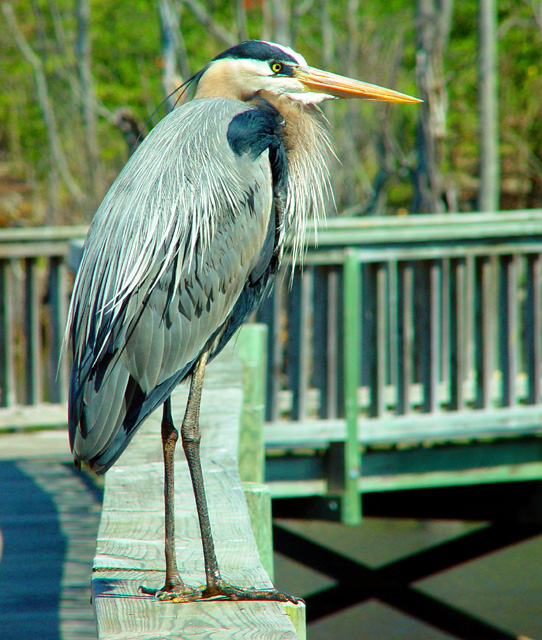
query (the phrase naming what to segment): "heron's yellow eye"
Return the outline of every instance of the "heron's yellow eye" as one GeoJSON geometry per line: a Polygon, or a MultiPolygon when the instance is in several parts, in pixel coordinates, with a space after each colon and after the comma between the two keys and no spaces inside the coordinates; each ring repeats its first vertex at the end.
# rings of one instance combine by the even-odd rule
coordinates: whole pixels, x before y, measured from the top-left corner
{"type": "Polygon", "coordinates": [[[271,64],[271,69],[273,72],[273,73],[277,74],[281,72],[283,68],[283,66],[281,63],[275,62],[271,64]]]}

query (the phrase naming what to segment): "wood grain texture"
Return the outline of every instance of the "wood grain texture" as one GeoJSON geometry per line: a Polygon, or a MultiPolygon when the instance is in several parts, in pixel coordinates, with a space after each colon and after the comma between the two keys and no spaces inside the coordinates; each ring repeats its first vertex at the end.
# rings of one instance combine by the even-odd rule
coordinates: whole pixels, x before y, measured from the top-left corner
{"type": "MultiPolygon", "coordinates": [[[[194,637],[221,640],[235,638],[296,640],[297,636],[281,604],[274,602],[240,602],[214,601],[180,604],[158,602],[139,593],[139,586],[161,587],[165,577],[164,543],[163,472],[160,441],[160,425],[161,411],[157,411],[148,419],[118,462],[106,475],[104,500],[93,571],[92,588],[99,638],[108,640],[194,637]]],[[[238,425],[240,420],[242,397],[240,364],[230,348],[208,367],[204,386],[200,421],[202,433],[202,463],[218,560],[225,579],[240,586],[271,587],[271,582],[260,561],[237,468],[238,425]]],[[[204,582],[203,557],[194,499],[182,447],[178,446],[176,454],[176,549],[180,572],[188,584],[198,585],[204,582]]],[[[182,422],[188,387],[182,385],[172,395],[172,412],[177,427],[182,422]]]]}

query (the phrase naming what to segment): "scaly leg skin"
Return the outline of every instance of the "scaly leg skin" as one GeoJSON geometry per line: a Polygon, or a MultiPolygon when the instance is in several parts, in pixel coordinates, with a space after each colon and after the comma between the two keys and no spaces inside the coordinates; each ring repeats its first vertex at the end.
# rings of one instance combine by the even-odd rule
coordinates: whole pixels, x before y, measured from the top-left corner
{"type": "MultiPolygon", "coordinates": [[[[175,602],[184,602],[205,599],[254,600],[271,600],[298,603],[299,599],[274,589],[241,588],[227,583],[221,576],[214,547],[204,487],[200,458],[200,445],[201,435],[199,427],[199,414],[205,366],[208,358],[208,352],[204,352],[196,364],[192,377],[186,411],[181,429],[182,443],[187,460],[195,497],[203,547],[206,577],[206,588],[193,589],[186,586],[179,577],[174,556],[173,505],[173,456],[171,452],[171,477],[165,484],[166,516],[166,584],[162,589],[155,591],[145,589],[144,593],[151,593],[160,599],[175,602]]],[[[175,432],[169,407],[167,421],[165,409],[162,427],[164,435],[164,423],[168,423],[175,432]]],[[[164,444],[164,457],[166,462],[166,452],[170,450],[164,444]]],[[[175,435],[173,445],[173,449],[179,435],[175,435]]],[[[169,463],[165,462],[167,475],[169,463]]],[[[162,435],[165,441],[171,437],[162,435]]]]}
{"type": "Polygon", "coordinates": [[[174,425],[171,413],[171,402],[169,397],[164,403],[163,415],[161,429],[164,465],[165,530],[165,545],[166,577],[164,586],[160,589],[153,589],[142,585],[139,589],[142,593],[153,596],[159,599],[168,598],[172,595],[187,599],[201,598],[203,587],[197,589],[187,586],[182,580],[178,571],[175,554],[174,485],[174,453],[179,434],[174,425]]]}

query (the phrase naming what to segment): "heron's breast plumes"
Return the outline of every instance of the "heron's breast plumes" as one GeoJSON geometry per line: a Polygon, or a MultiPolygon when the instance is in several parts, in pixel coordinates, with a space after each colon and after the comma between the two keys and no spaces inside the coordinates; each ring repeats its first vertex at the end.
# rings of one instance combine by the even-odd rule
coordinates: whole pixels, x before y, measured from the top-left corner
{"type": "Polygon", "coordinates": [[[327,120],[318,107],[288,100],[286,104],[276,104],[286,120],[284,141],[288,162],[288,191],[285,212],[286,233],[292,237],[292,246],[293,260],[296,261],[301,258],[305,249],[304,238],[308,221],[312,219],[316,228],[317,222],[324,218],[328,202],[333,200],[328,164],[331,157],[335,157],[332,147],[327,120]]]}

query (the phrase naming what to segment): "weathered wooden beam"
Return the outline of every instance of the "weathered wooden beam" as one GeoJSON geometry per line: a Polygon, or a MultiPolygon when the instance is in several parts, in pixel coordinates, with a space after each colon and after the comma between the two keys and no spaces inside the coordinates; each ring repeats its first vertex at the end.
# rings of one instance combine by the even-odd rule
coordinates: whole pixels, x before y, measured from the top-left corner
{"type": "MultiPolygon", "coordinates": [[[[93,570],[92,589],[99,639],[106,640],[197,637],[218,640],[249,637],[267,639],[296,640],[296,633],[281,604],[274,602],[244,602],[214,601],[183,604],[163,603],[138,593],[139,585],[159,587],[164,581],[163,534],[163,478],[160,435],[160,411],[147,420],[117,464],[106,474],[104,500],[93,570]]],[[[241,586],[271,587],[271,582],[260,561],[237,468],[237,447],[242,395],[240,364],[229,347],[208,369],[204,387],[200,422],[202,431],[202,463],[218,559],[225,579],[241,586]]],[[[176,458],[176,548],[180,571],[188,584],[196,585],[204,583],[203,559],[195,505],[186,463],[180,446],[176,458]]],[[[187,394],[187,386],[180,386],[172,396],[173,417],[178,426],[182,420],[187,394]]]]}
{"type": "MultiPolygon", "coordinates": [[[[382,418],[357,418],[357,437],[359,445],[366,446],[393,445],[403,443],[446,442],[459,442],[475,439],[518,437],[542,433],[542,408],[538,404],[474,411],[468,410],[430,414],[414,413],[402,416],[392,415],[382,418]]],[[[344,442],[347,436],[347,428],[345,419],[323,420],[314,419],[296,423],[294,429],[290,421],[281,421],[265,424],[264,429],[264,437],[267,449],[325,448],[332,442],[344,442]]]]}
{"type": "Polygon", "coordinates": [[[343,357],[344,367],[344,399],[346,431],[344,445],[344,481],[343,506],[341,512],[342,521],[346,524],[358,524],[361,518],[361,503],[357,485],[361,472],[361,463],[357,422],[358,411],[357,400],[357,391],[360,381],[360,356],[361,338],[359,330],[362,307],[361,295],[362,287],[362,279],[360,265],[354,253],[349,251],[345,256],[343,289],[344,329],[343,345],[344,353],[343,357]]]}
{"type": "Polygon", "coordinates": [[[0,407],[0,432],[7,431],[29,429],[36,429],[67,428],[67,408],[66,404],[43,403],[35,405],[14,405],[7,407],[0,407]]]}
{"type": "Polygon", "coordinates": [[[9,260],[0,259],[0,407],[11,407],[15,402],[15,378],[14,312],[14,294],[12,265],[9,260]]]}
{"type": "Polygon", "coordinates": [[[236,336],[236,344],[242,369],[243,402],[242,407],[240,431],[238,440],[239,474],[243,482],[263,483],[265,454],[264,450],[263,433],[265,402],[266,360],[267,326],[259,323],[245,325],[236,336]]]}

